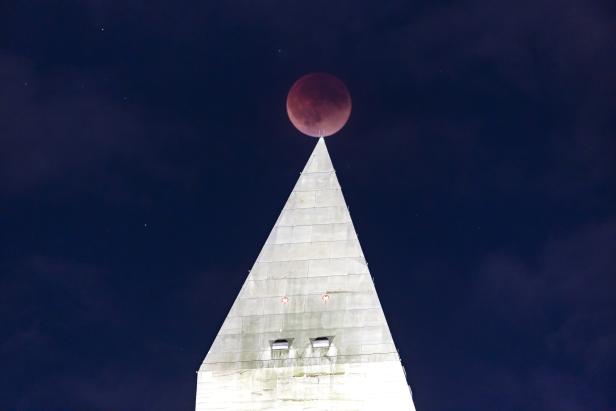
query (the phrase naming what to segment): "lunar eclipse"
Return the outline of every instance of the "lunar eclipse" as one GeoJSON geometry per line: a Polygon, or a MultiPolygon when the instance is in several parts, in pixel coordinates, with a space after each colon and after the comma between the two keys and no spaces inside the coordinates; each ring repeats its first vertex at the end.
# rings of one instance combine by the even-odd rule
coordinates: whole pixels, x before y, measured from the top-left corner
{"type": "Polygon", "coordinates": [[[287,111],[290,121],[300,132],[313,137],[324,137],[332,135],[339,131],[347,122],[351,112],[351,98],[348,90],[344,83],[336,77],[327,73],[311,73],[300,78],[292,86],[287,97],[287,111]]]}

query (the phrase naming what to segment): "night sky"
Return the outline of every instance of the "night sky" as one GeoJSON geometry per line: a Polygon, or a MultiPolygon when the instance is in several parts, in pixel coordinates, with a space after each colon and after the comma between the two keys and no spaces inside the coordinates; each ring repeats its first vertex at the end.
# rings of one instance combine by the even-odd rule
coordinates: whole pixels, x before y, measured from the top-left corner
{"type": "Polygon", "coordinates": [[[285,97],[294,80],[311,71],[328,71],[346,82],[354,102],[348,126],[326,141],[420,411],[616,411],[616,4],[610,0],[322,1],[7,0],[0,3],[0,411],[194,410],[196,372],[317,140],[301,135],[286,118],[285,97]]]}

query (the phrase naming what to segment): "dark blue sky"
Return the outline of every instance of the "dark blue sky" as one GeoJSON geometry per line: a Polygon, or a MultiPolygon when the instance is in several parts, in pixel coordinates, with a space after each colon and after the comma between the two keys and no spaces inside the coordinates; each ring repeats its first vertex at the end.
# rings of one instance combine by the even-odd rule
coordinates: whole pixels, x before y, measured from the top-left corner
{"type": "Polygon", "coordinates": [[[456,1],[280,1],[10,0],[0,4],[0,385],[1,411],[192,410],[197,370],[316,141],[300,135],[288,122],[284,108],[286,93],[295,79],[310,71],[329,71],[344,80],[352,93],[354,109],[349,124],[327,142],[420,411],[616,411],[616,8],[610,0],[456,1]]]}

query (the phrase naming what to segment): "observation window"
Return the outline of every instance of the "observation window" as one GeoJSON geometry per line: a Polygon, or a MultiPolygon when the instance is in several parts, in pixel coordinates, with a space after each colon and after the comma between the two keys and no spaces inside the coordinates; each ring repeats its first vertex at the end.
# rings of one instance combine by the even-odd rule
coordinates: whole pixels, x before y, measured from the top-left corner
{"type": "Polygon", "coordinates": [[[289,348],[289,340],[285,339],[278,339],[274,341],[273,340],[272,347],[271,345],[272,350],[288,350],[289,348]]]}

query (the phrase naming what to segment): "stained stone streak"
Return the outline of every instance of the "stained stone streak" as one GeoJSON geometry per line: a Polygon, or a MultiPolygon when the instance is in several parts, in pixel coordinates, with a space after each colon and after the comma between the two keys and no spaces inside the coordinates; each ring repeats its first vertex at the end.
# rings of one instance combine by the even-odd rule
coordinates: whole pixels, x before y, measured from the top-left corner
{"type": "Polygon", "coordinates": [[[303,410],[342,411],[364,410],[415,411],[405,375],[327,149],[321,137],[315,148],[198,372],[196,411],[303,410]],[[311,341],[319,337],[329,337],[329,346],[314,349],[311,341]],[[275,340],[289,341],[289,349],[272,349],[275,340]]]}

